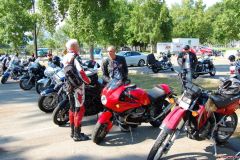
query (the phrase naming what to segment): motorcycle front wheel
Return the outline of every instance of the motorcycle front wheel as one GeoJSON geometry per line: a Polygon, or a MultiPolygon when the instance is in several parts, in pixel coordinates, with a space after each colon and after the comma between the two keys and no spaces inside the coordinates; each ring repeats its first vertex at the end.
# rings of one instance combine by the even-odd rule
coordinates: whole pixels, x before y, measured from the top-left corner
{"type": "Polygon", "coordinates": [[[26,90],[31,90],[34,86],[35,85],[31,82],[27,82],[30,80],[28,79],[24,79],[20,80],[19,84],[21,89],[26,90]]]}
{"type": "Polygon", "coordinates": [[[70,105],[68,100],[63,100],[63,102],[62,100],[54,110],[52,115],[54,124],[61,126],[61,125],[65,125],[69,120],[69,111],[70,105]]]}
{"type": "Polygon", "coordinates": [[[59,95],[55,94],[57,95],[45,96],[41,96],[38,101],[38,106],[40,110],[46,113],[50,113],[53,112],[53,111],[56,107],[58,103],[57,96],[59,95]]]}
{"type": "Polygon", "coordinates": [[[3,76],[1,80],[1,83],[4,84],[7,82],[8,77],[3,76]]]}
{"type": "Polygon", "coordinates": [[[161,131],[156,140],[152,148],[151,149],[149,154],[147,160],[159,160],[163,155],[167,149],[167,144],[170,142],[168,142],[170,134],[169,135],[166,131],[162,130],[161,131]]]}
{"type": "Polygon", "coordinates": [[[36,86],[36,92],[39,94],[49,86],[44,87],[44,84],[40,83],[37,83],[36,86]]]}
{"type": "Polygon", "coordinates": [[[216,68],[213,66],[209,73],[211,77],[212,76],[215,76],[216,72],[216,68]]]}
{"type": "Polygon", "coordinates": [[[103,124],[98,122],[97,123],[93,131],[92,138],[93,142],[97,144],[101,143],[106,136],[108,132],[107,127],[108,129],[108,125],[107,123],[103,123],[103,124]]]}

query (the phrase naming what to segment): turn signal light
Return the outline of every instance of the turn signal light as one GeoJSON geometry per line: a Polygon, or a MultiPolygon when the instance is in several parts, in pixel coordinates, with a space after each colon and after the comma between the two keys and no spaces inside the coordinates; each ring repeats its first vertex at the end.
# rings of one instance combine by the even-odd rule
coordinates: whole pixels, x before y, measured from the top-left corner
{"type": "Polygon", "coordinates": [[[120,105],[118,104],[116,104],[116,108],[120,108],[120,105]]]}
{"type": "Polygon", "coordinates": [[[196,111],[192,111],[192,116],[194,117],[198,116],[198,112],[196,111]]]}
{"type": "Polygon", "coordinates": [[[169,102],[170,104],[174,104],[175,102],[174,98],[169,98],[169,102]]]}

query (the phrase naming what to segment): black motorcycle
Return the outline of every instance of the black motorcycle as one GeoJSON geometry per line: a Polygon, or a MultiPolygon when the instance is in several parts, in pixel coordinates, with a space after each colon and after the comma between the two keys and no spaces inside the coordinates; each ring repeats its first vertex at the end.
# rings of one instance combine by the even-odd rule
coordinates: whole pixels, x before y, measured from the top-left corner
{"type": "Polygon", "coordinates": [[[156,60],[155,56],[153,55],[155,54],[149,54],[147,57],[147,64],[150,69],[153,69],[151,70],[155,73],[157,73],[162,70],[167,70],[171,69],[169,70],[174,71],[173,65],[172,65],[171,61],[170,57],[171,59],[171,54],[163,55],[161,60],[160,61],[156,60]]]}
{"type": "MultiPolygon", "coordinates": [[[[85,86],[85,99],[84,103],[85,109],[85,116],[88,116],[95,115],[102,111],[103,110],[103,106],[101,102],[101,92],[104,87],[104,86],[102,83],[98,82],[93,82],[95,83],[94,85],[91,81],[91,84],[85,86]]],[[[53,120],[54,124],[61,126],[61,125],[65,125],[69,120],[69,114],[70,104],[68,96],[66,96],[66,98],[60,102],[53,112],[53,120]]]]}
{"type": "Polygon", "coordinates": [[[193,78],[197,78],[199,75],[210,74],[210,76],[215,76],[216,72],[216,69],[213,63],[212,58],[211,60],[209,56],[204,56],[206,57],[203,57],[199,59],[194,72],[193,73],[193,78]]]}
{"type": "Polygon", "coordinates": [[[37,62],[31,62],[28,67],[28,72],[21,77],[20,80],[19,84],[21,89],[25,90],[29,90],[33,88],[38,80],[39,80],[44,77],[44,71],[46,68],[46,67],[41,65],[37,62]]]}

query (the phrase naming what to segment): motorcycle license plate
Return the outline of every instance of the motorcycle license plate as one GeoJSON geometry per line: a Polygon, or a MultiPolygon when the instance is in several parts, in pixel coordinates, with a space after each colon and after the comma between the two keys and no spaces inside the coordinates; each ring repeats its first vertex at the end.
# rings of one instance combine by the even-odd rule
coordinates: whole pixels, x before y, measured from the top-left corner
{"type": "Polygon", "coordinates": [[[189,109],[191,101],[191,99],[185,96],[183,96],[180,101],[179,104],[180,107],[186,110],[189,109]]]}

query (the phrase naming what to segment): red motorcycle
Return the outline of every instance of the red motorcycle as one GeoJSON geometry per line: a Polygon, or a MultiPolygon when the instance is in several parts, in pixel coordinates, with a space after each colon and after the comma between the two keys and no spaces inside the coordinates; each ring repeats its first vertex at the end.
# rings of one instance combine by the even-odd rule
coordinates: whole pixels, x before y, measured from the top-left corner
{"type": "Polygon", "coordinates": [[[217,152],[216,149],[216,143],[221,144],[225,143],[231,136],[234,132],[238,123],[237,116],[235,112],[239,107],[239,102],[240,96],[239,91],[240,81],[234,78],[225,81],[219,88],[216,93],[212,93],[192,83],[187,83],[185,87],[186,89],[177,103],[177,107],[174,108],[165,118],[160,126],[161,130],[148,156],[148,160],[156,160],[160,159],[163,155],[167,153],[174,141],[178,136],[182,130],[186,131],[189,138],[197,140],[211,139],[214,142],[215,156],[217,152]]]}
{"type": "Polygon", "coordinates": [[[92,137],[94,143],[99,144],[105,137],[112,127],[113,123],[118,125],[123,130],[121,131],[128,130],[131,128],[135,128],[139,125],[144,122],[149,123],[154,127],[159,127],[164,117],[168,114],[175,103],[174,95],[168,85],[164,84],[157,85],[152,89],[147,92],[141,88],[137,88],[136,85],[130,85],[130,82],[122,82],[124,81],[114,79],[104,88],[102,92],[101,101],[105,108],[104,112],[100,116],[96,125],[92,137]]]}

